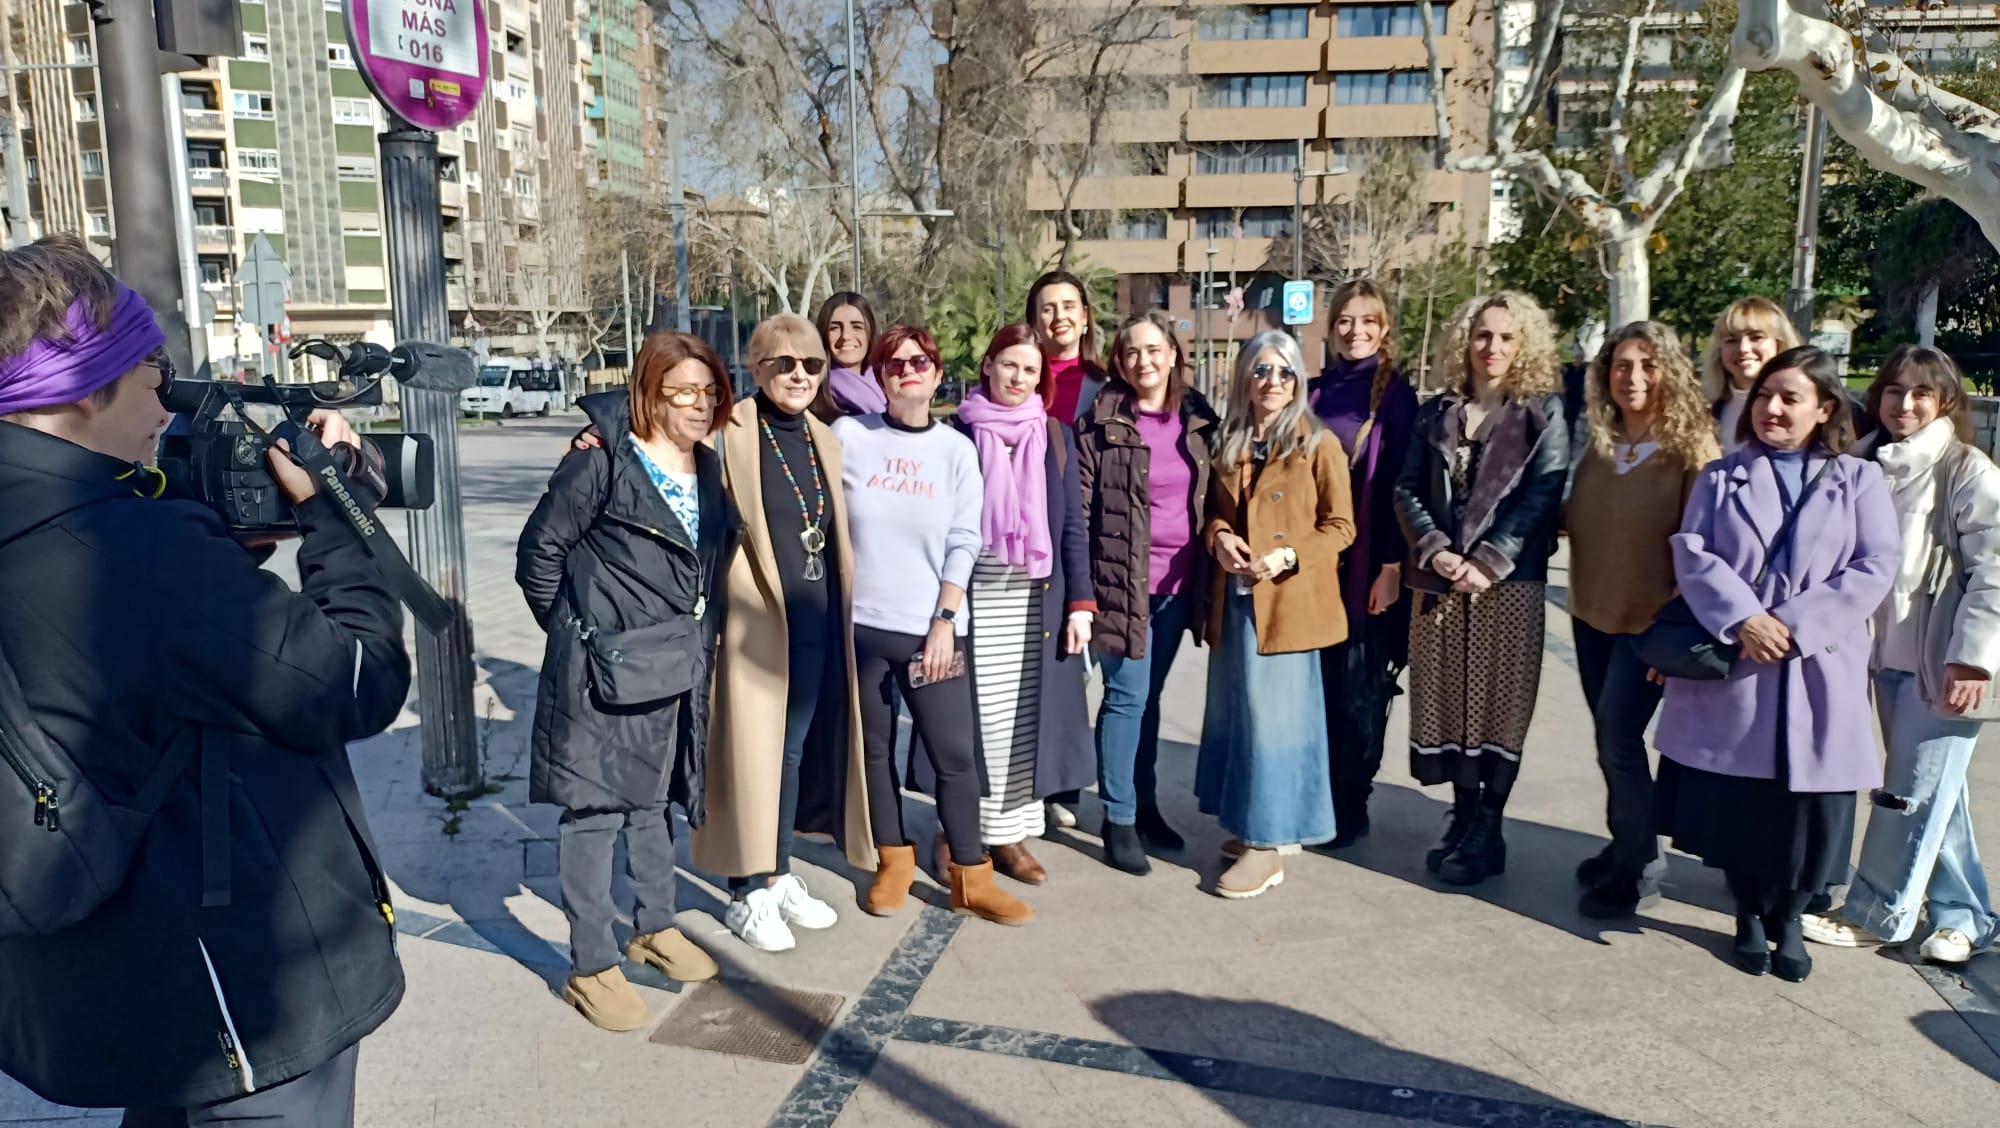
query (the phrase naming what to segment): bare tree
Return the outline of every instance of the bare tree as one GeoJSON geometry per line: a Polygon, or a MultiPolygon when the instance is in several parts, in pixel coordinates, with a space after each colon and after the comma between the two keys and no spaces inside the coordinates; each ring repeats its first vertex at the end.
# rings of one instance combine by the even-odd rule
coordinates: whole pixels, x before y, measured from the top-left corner
{"type": "Polygon", "coordinates": [[[844,228],[823,197],[753,191],[742,201],[747,207],[731,205],[725,212],[712,205],[691,216],[692,225],[723,254],[734,256],[775,295],[780,312],[810,313],[816,299],[835,288],[829,268],[849,247],[844,228]]]}
{"type": "MultiPolygon", "coordinates": [[[[1341,282],[1358,277],[1387,278],[1392,270],[1421,259],[1421,241],[1438,234],[1439,214],[1429,199],[1428,171],[1432,164],[1418,147],[1395,139],[1357,143],[1348,154],[1350,173],[1335,183],[1351,183],[1352,191],[1305,209],[1302,255],[1308,276],[1331,282],[1341,282]]],[[[1273,260],[1288,270],[1292,250],[1290,239],[1273,244],[1273,260]]]]}
{"type": "MultiPolygon", "coordinates": [[[[1535,0],[1528,79],[1517,98],[1496,82],[1490,102],[1484,153],[1456,155],[1430,4],[1420,4],[1441,154],[1450,168],[1508,174],[1572,213],[1598,241],[1608,282],[1610,324],[1619,325],[1650,316],[1650,243],[1661,214],[1678,198],[1694,172],[1726,166],[1732,161],[1730,129],[1743,88],[1745,69],[1739,62],[1726,66],[1678,142],[1662,150],[1643,173],[1633,164],[1627,118],[1647,32],[1655,27],[1660,0],[1642,0],[1630,19],[1601,12],[1586,18],[1601,32],[1623,21],[1624,40],[1608,90],[1602,136],[1610,151],[1609,185],[1601,189],[1578,170],[1559,166],[1547,151],[1527,140],[1533,119],[1544,111],[1547,93],[1561,65],[1555,48],[1569,21],[1569,0],[1535,0]]],[[[1509,22],[1495,17],[1492,59],[1507,57],[1509,22]]],[[[1551,138],[1553,123],[1543,122],[1538,135],[1551,138]]]]}

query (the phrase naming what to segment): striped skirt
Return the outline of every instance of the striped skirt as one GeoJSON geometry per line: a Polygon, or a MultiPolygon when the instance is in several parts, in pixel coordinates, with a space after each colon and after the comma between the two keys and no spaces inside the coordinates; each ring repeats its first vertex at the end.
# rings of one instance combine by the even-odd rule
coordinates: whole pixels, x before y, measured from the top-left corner
{"type": "Polygon", "coordinates": [[[981,839],[988,845],[1008,845],[1043,833],[1045,809],[1034,793],[1039,740],[1042,633],[1042,584],[1031,579],[1024,569],[1006,564],[984,551],[975,565],[970,594],[973,680],[976,693],[981,754],[987,793],[980,801],[981,839]]]}

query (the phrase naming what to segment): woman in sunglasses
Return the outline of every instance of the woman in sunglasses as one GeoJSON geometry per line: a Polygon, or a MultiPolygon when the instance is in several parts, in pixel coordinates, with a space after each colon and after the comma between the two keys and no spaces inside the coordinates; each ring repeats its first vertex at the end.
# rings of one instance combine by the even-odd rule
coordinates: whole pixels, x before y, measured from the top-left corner
{"type": "Polygon", "coordinates": [[[680,332],[649,335],[636,358],[629,393],[600,393],[581,400],[603,441],[599,449],[571,452],[559,465],[519,540],[517,577],[537,620],[549,632],[532,739],[531,800],[561,805],[558,865],[564,912],[570,924],[572,967],[564,998],[597,1027],[619,1031],[636,1029],[649,1019],[647,1005],[623,976],[613,929],[618,912],[611,896],[613,847],[622,832],[635,896],[635,934],[624,954],[685,982],[715,977],[718,964],[674,926],[676,853],[669,806],[678,801],[695,828],[705,821],[704,764],[713,642],[722,624],[721,577],[735,551],[742,523],[724,491],[716,457],[703,443],[719,424],[730,397],[721,362],[701,339],[680,332]],[[616,662],[614,653],[643,660],[616,662]]]}
{"type": "Polygon", "coordinates": [[[1217,563],[1204,637],[1212,650],[1195,791],[1203,813],[1215,815],[1233,837],[1222,850],[1235,861],[1217,882],[1216,893],[1231,900],[1255,897],[1284,879],[1282,855],[1335,837],[1326,716],[1320,709],[1299,705],[1323,700],[1319,650],[1343,642],[1349,630],[1340,584],[1340,554],[1355,538],[1348,463],[1340,443],[1309,407],[1300,346],[1284,331],[1267,330],[1250,339],[1239,353],[1211,473],[1205,508],[1204,544],[1217,563]]]}
{"type": "Polygon", "coordinates": [[[934,773],[938,817],[948,844],[950,863],[936,866],[948,876],[951,908],[1003,924],[1026,924],[1033,910],[993,884],[994,866],[981,841],[981,775],[975,761],[976,710],[961,641],[969,622],[964,601],[982,545],[983,482],[973,441],[932,419],[931,404],[943,372],[933,335],[919,327],[896,324],[879,337],[870,359],[889,401],[886,413],[841,418],[832,428],[842,445],[844,490],[852,517],[854,550],[853,633],[861,699],[872,831],[882,858],[862,904],[870,914],[887,915],[902,907],[915,875],[915,850],[904,829],[893,752],[897,718],[892,690],[901,692],[934,773]]]}
{"type": "Polygon", "coordinates": [[[763,951],[787,951],[797,943],[792,928],[823,929],[837,922],[835,910],[812,895],[791,866],[794,833],[829,833],[843,845],[850,863],[871,872],[877,864],[868,822],[860,721],[849,624],[854,572],[842,478],[842,451],[832,432],[809,413],[829,366],[816,328],[802,317],[785,313],[757,325],[749,341],[748,359],[759,392],[733,409],[716,440],[725,484],[747,523],[744,547],[727,575],[728,620],[718,661],[714,738],[708,755],[710,820],[692,836],[694,865],[727,878],[732,897],[724,923],[748,944],[763,951]]]}

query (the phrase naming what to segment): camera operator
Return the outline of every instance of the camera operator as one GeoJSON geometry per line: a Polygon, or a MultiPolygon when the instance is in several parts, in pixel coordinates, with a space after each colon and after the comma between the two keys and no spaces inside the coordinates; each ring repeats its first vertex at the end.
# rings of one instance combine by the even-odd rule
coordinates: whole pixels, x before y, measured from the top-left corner
{"type": "MultiPolygon", "coordinates": [[[[129,799],[150,768],[191,747],[189,764],[154,814],[116,892],[79,923],[51,934],[0,938],[0,1069],[52,1102],[124,1109],[127,1128],[243,1122],[320,1127],[352,1124],[357,1042],[388,1019],[404,992],[385,880],[376,862],[344,746],[387,728],[405,700],[411,678],[400,609],[344,516],[303,469],[274,449],[269,469],[299,517],[301,594],[260,569],[208,508],[171,498],[151,460],[168,417],[159,398],[173,378],[153,312],[71,236],[54,236],[0,256],[0,651],[20,682],[28,710],[50,740],[110,800],[129,799]]],[[[357,441],[331,414],[314,420],[325,442],[357,441]]],[[[43,826],[0,825],[0,853],[43,826]]]]}

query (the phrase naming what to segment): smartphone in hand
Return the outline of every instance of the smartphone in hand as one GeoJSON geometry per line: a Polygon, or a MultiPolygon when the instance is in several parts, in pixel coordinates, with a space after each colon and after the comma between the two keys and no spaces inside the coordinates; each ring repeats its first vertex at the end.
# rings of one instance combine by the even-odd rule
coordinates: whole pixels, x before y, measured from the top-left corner
{"type": "MultiPolygon", "coordinates": [[[[910,659],[908,666],[908,678],[911,688],[921,688],[930,683],[923,674],[924,655],[920,652],[910,659]]],[[[950,680],[963,676],[966,672],[965,652],[960,649],[955,651],[944,677],[940,681],[950,680]]]]}

